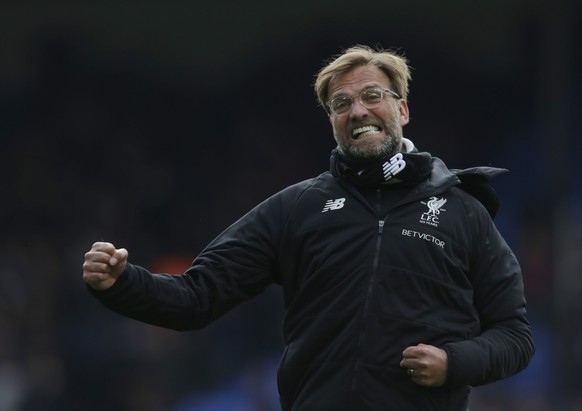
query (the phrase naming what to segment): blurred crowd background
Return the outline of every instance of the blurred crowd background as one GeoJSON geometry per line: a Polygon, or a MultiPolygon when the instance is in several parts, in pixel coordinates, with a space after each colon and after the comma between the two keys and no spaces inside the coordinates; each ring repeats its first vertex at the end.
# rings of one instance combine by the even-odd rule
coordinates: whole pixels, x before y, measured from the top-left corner
{"type": "Polygon", "coordinates": [[[486,164],[511,169],[495,181],[503,204],[496,222],[522,264],[537,353],[530,367],[518,376],[473,391],[470,411],[582,411],[582,203],[581,154],[581,2],[572,0],[400,1],[365,2],[296,0],[289,2],[223,0],[214,2],[160,1],[126,2],[4,2],[0,7],[0,171],[3,180],[0,207],[0,411],[105,410],[138,411],[277,411],[276,368],[282,347],[279,327],[283,314],[280,289],[274,286],[202,331],[179,333],[128,320],[106,310],[89,296],[81,279],[83,254],[99,239],[128,248],[131,261],[160,272],[181,273],[214,236],[257,203],[285,186],[326,171],[334,142],[326,115],[317,105],[311,83],[325,60],[357,42],[403,51],[413,67],[410,100],[411,121],[404,133],[420,148],[444,159],[452,169],[486,164]]]}

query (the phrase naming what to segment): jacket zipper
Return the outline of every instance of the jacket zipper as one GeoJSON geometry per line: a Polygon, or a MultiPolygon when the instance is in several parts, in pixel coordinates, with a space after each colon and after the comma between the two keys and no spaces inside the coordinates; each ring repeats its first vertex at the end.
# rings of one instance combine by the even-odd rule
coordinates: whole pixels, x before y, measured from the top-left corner
{"type": "MultiPolygon", "coordinates": [[[[365,328],[365,321],[368,317],[370,301],[373,290],[378,269],[379,257],[380,253],[382,236],[385,220],[378,220],[378,232],[372,268],[372,273],[369,282],[364,303],[364,307],[362,317],[363,322],[362,326],[362,330],[359,336],[358,345],[358,351],[361,352],[367,332],[365,328]]],[[[360,367],[360,361],[358,358],[355,363],[354,372],[351,389],[355,399],[356,384],[360,367]]]]}
{"type": "Polygon", "coordinates": [[[383,229],[385,222],[384,220],[378,220],[378,233],[374,255],[372,270],[372,273],[368,287],[366,297],[363,318],[366,319],[368,314],[369,305],[369,301],[372,293],[378,269],[380,251],[383,229]]]}

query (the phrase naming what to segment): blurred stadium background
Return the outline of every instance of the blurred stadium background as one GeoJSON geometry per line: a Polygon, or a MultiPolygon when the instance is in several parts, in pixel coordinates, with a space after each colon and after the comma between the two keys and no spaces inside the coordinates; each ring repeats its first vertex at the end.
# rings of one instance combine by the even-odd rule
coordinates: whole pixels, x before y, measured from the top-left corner
{"type": "Polygon", "coordinates": [[[581,153],[581,2],[565,0],[412,1],[352,2],[343,1],[245,2],[227,0],[213,2],[60,2],[7,2],[0,6],[0,170],[3,177],[0,221],[0,411],[104,410],[143,411],[277,411],[275,373],[281,346],[279,327],[283,312],[277,286],[200,332],[178,333],[127,320],[104,309],[88,295],[81,280],[82,256],[97,239],[128,248],[131,260],[156,270],[181,273],[207,242],[240,215],[277,190],[326,170],[333,140],[326,116],[316,104],[311,84],[325,59],[358,42],[403,50],[414,68],[410,99],[411,121],[404,134],[454,168],[476,165],[504,166],[512,171],[496,180],[503,204],[496,223],[522,262],[537,353],[530,367],[520,375],[473,391],[470,411],[582,411],[582,178],[578,166],[581,153]]]}

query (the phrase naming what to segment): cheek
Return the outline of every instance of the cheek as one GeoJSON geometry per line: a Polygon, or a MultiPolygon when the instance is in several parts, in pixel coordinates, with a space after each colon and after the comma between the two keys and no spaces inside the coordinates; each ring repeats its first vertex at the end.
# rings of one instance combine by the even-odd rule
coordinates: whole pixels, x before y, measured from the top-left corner
{"type": "Polygon", "coordinates": [[[336,136],[339,134],[343,134],[346,126],[346,121],[341,118],[337,118],[331,119],[331,123],[334,135],[336,136]]]}
{"type": "Polygon", "coordinates": [[[340,139],[340,136],[339,138],[337,130],[334,125],[332,125],[332,129],[334,140],[337,142],[335,143],[339,143],[340,139]]]}
{"type": "Polygon", "coordinates": [[[400,113],[397,107],[389,107],[391,108],[384,112],[380,118],[383,120],[386,125],[390,127],[390,126],[395,125],[400,123],[401,119],[400,113]]]}

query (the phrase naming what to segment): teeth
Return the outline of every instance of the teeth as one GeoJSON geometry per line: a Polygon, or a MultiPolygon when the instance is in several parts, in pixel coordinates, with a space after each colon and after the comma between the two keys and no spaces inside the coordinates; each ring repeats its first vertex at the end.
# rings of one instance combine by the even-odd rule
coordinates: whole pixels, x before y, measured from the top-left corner
{"type": "Polygon", "coordinates": [[[356,137],[360,135],[371,131],[378,132],[380,129],[376,126],[371,125],[369,126],[365,126],[354,129],[352,133],[353,136],[356,137]]]}

